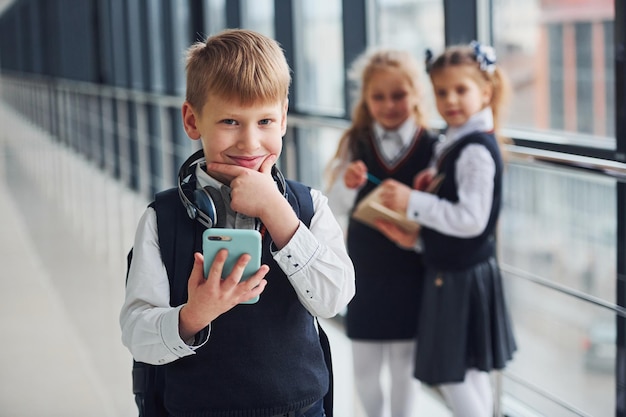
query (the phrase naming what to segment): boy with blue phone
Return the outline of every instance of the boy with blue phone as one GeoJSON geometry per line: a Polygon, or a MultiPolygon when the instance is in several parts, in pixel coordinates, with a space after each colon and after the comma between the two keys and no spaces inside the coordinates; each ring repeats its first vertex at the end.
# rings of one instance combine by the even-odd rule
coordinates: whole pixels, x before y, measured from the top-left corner
{"type": "MultiPolygon", "coordinates": [[[[324,399],[332,396],[330,372],[316,325],[316,317],[331,318],[344,309],[355,293],[353,265],[346,252],[343,233],[327,203],[327,199],[320,191],[283,178],[275,166],[282,150],[282,138],[286,131],[290,70],[279,43],[252,30],[226,30],[192,46],[186,56],[187,89],[182,111],[182,123],[189,138],[202,144],[202,150],[191,156],[180,169],[179,187],[157,194],[156,201],[178,199],[174,216],[159,216],[159,207],[149,206],[139,221],[120,319],[123,342],[136,360],[164,369],[162,391],[158,393],[168,416],[265,416],[287,415],[314,417],[333,416],[324,399]],[[261,264],[245,281],[243,277],[252,257],[244,254],[227,267],[227,251],[218,250],[212,260],[202,255],[202,237],[205,228],[224,234],[227,229],[256,231],[261,239],[261,264]],[[299,200],[302,193],[313,210],[305,225],[299,200]],[[174,257],[166,263],[161,245],[173,243],[174,257]],[[172,237],[160,242],[159,236],[169,232],[172,237]],[[257,303],[240,305],[259,296],[257,303]]],[[[141,417],[143,406],[139,398],[141,417]]]]}

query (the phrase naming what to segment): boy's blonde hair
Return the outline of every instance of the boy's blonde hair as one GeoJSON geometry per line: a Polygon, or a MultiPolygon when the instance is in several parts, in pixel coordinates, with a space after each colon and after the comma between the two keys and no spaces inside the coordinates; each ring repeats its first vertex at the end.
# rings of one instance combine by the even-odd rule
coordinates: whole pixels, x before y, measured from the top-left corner
{"type": "Polygon", "coordinates": [[[326,168],[327,184],[331,185],[335,180],[342,161],[346,161],[349,153],[356,141],[363,140],[372,129],[374,120],[366,104],[366,93],[373,76],[379,72],[391,69],[396,69],[402,72],[412,89],[411,93],[415,95],[418,104],[410,111],[418,126],[427,127],[426,115],[424,110],[422,89],[420,81],[420,75],[423,68],[415,58],[408,51],[380,48],[370,50],[365,52],[355,59],[348,73],[348,78],[355,87],[353,91],[357,93],[356,100],[352,113],[351,125],[341,136],[336,153],[326,168]]]}
{"type": "Polygon", "coordinates": [[[229,29],[208,38],[205,42],[197,42],[188,49],[186,63],[186,101],[197,111],[201,112],[210,94],[224,99],[235,100],[243,106],[259,103],[279,102],[283,103],[287,100],[291,78],[291,72],[282,49],[276,41],[254,31],[239,29],[229,29]]]}

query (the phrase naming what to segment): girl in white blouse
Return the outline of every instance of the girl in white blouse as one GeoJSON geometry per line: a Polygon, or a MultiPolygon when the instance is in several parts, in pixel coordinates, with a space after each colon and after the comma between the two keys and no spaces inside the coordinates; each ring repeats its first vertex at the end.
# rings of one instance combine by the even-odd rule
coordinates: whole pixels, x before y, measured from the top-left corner
{"type": "MultiPolygon", "coordinates": [[[[424,296],[419,317],[418,344],[414,376],[425,383],[439,386],[456,416],[492,417],[494,403],[489,374],[491,370],[504,368],[516,348],[502,286],[502,280],[496,259],[495,232],[501,205],[503,162],[495,132],[508,86],[501,70],[496,65],[493,49],[474,42],[469,45],[450,47],[433,62],[427,57],[427,65],[432,83],[438,111],[447,124],[444,139],[436,149],[432,167],[417,176],[413,190],[394,181],[383,181],[382,200],[388,207],[405,211],[408,217],[421,225],[420,234],[426,268],[424,296]]],[[[393,240],[407,247],[415,246],[417,235],[404,232],[389,223],[381,222],[381,230],[393,240]]]]}

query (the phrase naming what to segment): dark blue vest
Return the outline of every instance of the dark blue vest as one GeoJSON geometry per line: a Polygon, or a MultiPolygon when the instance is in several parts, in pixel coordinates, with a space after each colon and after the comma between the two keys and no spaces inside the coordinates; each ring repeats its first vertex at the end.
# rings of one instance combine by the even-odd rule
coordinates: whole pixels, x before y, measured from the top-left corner
{"type": "MultiPolygon", "coordinates": [[[[163,366],[165,370],[165,404],[171,414],[180,417],[202,416],[221,417],[265,417],[300,409],[323,398],[329,387],[329,376],[314,319],[299,301],[292,286],[269,252],[271,237],[266,235],[263,241],[263,263],[270,265],[270,271],[266,277],[268,284],[258,303],[250,305],[238,305],[212,322],[209,340],[192,355],[163,366]]],[[[173,306],[183,304],[187,298],[187,279],[192,261],[193,253],[185,253],[178,256],[180,271],[171,271],[178,276],[184,275],[184,279],[174,279],[171,289],[173,306]]],[[[195,251],[199,251],[201,230],[193,224],[194,233],[186,233],[190,239],[196,239],[195,251]]],[[[289,199],[298,215],[298,208],[293,199],[289,199]]],[[[186,216],[184,210],[180,210],[177,216],[186,216]]]]}
{"type": "Polygon", "coordinates": [[[445,177],[437,192],[438,197],[457,203],[458,199],[456,180],[456,162],[461,152],[467,145],[475,143],[485,146],[494,159],[496,170],[494,180],[493,201],[488,224],[481,234],[472,238],[462,238],[446,235],[426,227],[421,228],[421,234],[424,245],[424,261],[427,266],[442,270],[460,270],[470,267],[486,260],[495,255],[495,231],[501,205],[503,163],[497,141],[494,135],[490,133],[479,132],[461,138],[443,157],[438,166],[438,173],[444,173],[445,177]]]}
{"type": "MultiPolygon", "coordinates": [[[[347,334],[351,339],[374,340],[409,340],[415,338],[422,282],[422,264],[421,255],[411,250],[403,250],[376,230],[358,221],[351,219],[349,223],[347,239],[348,252],[354,263],[356,278],[356,294],[349,304],[346,318],[347,334]]],[[[382,180],[392,178],[412,187],[413,177],[420,171],[427,167],[432,155],[432,149],[435,142],[434,136],[426,130],[422,130],[419,136],[402,160],[391,171],[384,163],[375,151],[371,134],[363,135],[352,149],[353,160],[362,160],[368,167],[368,171],[382,180]]],[[[369,182],[358,193],[354,206],[377,186],[369,182]]]]}

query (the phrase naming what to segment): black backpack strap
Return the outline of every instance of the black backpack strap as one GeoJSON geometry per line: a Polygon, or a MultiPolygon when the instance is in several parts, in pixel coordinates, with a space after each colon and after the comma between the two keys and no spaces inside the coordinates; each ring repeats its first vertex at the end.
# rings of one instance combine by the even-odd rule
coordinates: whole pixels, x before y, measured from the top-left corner
{"type": "Polygon", "coordinates": [[[296,210],[296,213],[302,222],[308,227],[310,226],[311,220],[314,214],[314,208],[312,199],[310,193],[310,188],[299,182],[291,180],[286,180],[287,186],[287,199],[296,210]]]}
{"type": "Polygon", "coordinates": [[[177,205],[181,205],[180,198],[177,196],[176,200],[172,198],[175,190],[169,189],[155,194],[155,200],[153,204],[156,214],[158,238],[161,256],[163,262],[166,269],[171,288],[171,281],[175,271],[176,266],[175,249],[177,239],[178,229],[183,224],[177,221],[177,205]]]}
{"type": "MultiPolygon", "coordinates": [[[[193,264],[193,253],[199,243],[201,232],[199,232],[195,222],[188,217],[180,200],[177,189],[173,188],[156,194],[155,199],[149,206],[153,208],[156,213],[158,236],[162,261],[166,269],[170,286],[170,304],[174,306],[183,302],[187,298],[186,290],[176,290],[180,286],[172,285],[172,280],[177,276],[188,276],[193,264]],[[191,257],[176,256],[177,251],[181,254],[191,254],[191,257]]],[[[133,361],[133,389],[140,417],[167,417],[168,413],[164,405],[164,370],[159,366],[133,361]]],[[[132,248],[127,257],[129,269],[132,258],[132,248]]]]}
{"type": "MultiPolygon", "coordinates": [[[[297,213],[301,221],[309,228],[314,212],[314,208],[312,199],[310,193],[310,187],[304,185],[295,181],[287,180],[287,197],[293,207],[297,209],[297,213]]],[[[327,335],[321,326],[318,319],[316,319],[320,341],[326,365],[329,372],[329,390],[324,399],[324,408],[326,417],[333,417],[333,404],[334,400],[333,395],[334,391],[333,382],[333,377],[332,360],[329,340],[327,335]]]]}
{"type": "Polygon", "coordinates": [[[324,356],[324,358],[329,374],[329,389],[327,393],[324,398],[324,408],[326,417],[333,417],[334,391],[334,380],[332,362],[331,350],[329,340],[327,335],[321,326],[318,320],[316,318],[319,334],[320,342],[324,356]]]}
{"type": "Polygon", "coordinates": [[[162,260],[166,269],[170,286],[170,302],[171,306],[178,306],[187,300],[187,286],[174,285],[172,281],[175,277],[188,277],[194,263],[193,253],[198,250],[201,243],[202,227],[199,223],[189,218],[179,196],[177,188],[173,188],[157,193],[155,197],[154,208],[156,212],[158,234],[161,256],[162,260]]]}

